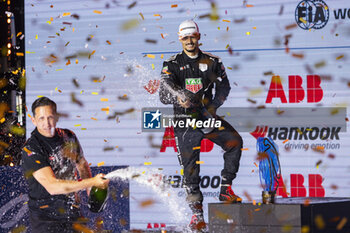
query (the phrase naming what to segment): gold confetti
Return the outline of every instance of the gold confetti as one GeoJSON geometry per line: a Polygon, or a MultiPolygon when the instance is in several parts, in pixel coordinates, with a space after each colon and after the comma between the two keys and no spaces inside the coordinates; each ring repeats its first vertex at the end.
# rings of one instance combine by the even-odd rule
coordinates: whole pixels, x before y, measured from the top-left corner
{"type": "Polygon", "coordinates": [[[155,57],[155,55],[151,54],[147,54],[147,57],[150,58],[154,59],[155,57]]]}
{"type": "Polygon", "coordinates": [[[315,218],[315,222],[317,229],[320,229],[321,230],[325,228],[325,223],[323,219],[322,215],[317,215],[315,218]]]}
{"type": "Polygon", "coordinates": [[[33,154],[32,153],[32,151],[31,151],[25,147],[22,149],[29,155],[33,154]]]}
{"type": "Polygon", "coordinates": [[[144,17],[142,13],[140,11],[139,15],[141,16],[142,20],[144,20],[144,17]]]}
{"type": "Polygon", "coordinates": [[[81,130],[87,130],[87,128],[81,128],[81,130]]]}
{"type": "Polygon", "coordinates": [[[248,35],[252,34],[248,31],[247,33],[246,31],[246,35],[250,36],[248,35]]]}
{"type": "Polygon", "coordinates": [[[152,162],[144,162],[144,165],[152,165],[152,162]]]}
{"type": "Polygon", "coordinates": [[[307,24],[306,20],[305,20],[301,17],[298,19],[305,24],[307,24]]]}
{"type": "Polygon", "coordinates": [[[46,21],[46,23],[51,24],[51,21],[46,21]]]}
{"type": "Polygon", "coordinates": [[[193,147],[193,151],[194,150],[200,149],[200,146],[196,147],[193,147]]]}
{"type": "Polygon", "coordinates": [[[254,210],[256,212],[261,210],[261,208],[258,208],[254,210]]]}
{"type": "Polygon", "coordinates": [[[257,27],[255,26],[251,29],[257,29],[257,27]]]}
{"type": "Polygon", "coordinates": [[[62,17],[63,15],[63,17],[71,15],[71,13],[69,12],[65,12],[67,13],[63,13],[62,17]]]}
{"type": "Polygon", "coordinates": [[[78,223],[73,223],[72,227],[75,231],[85,233],[93,233],[96,232],[86,226],[78,223]]]}
{"type": "Polygon", "coordinates": [[[196,164],[204,164],[204,161],[196,161],[196,164]]]}
{"type": "Polygon", "coordinates": [[[5,118],[4,116],[0,121],[0,123],[4,123],[6,119],[5,118]]]}
{"type": "Polygon", "coordinates": [[[254,7],[254,5],[248,4],[246,4],[246,7],[254,7]]]}
{"type": "Polygon", "coordinates": [[[291,232],[291,231],[293,228],[293,226],[288,224],[287,225],[283,225],[282,228],[282,232],[291,232]]]}
{"type": "Polygon", "coordinates": [[[155,68],[154,64],[150,64],[152,65],[152,69],[154,70],[155,68]]]}
{"type": "Polygon", "coordinates": [[[108,40],[106,40],[106,44],[107,42],[110,46],[111,44],[112,43],[108,40]]]}
{"type": "Polygon", "coordinates": [[[29,118],[33,118],[32,117],[29,113],[27,114],[29,118]]]}
{"type": "Polygon", "coordinates": [[[44,209],[49,207],[49,205],[44,205],[39,207],[41,208],[39,209],[44,209]]]}
{"type": "Polygon", "coordinates": [[[221,21],[230,23],[232,21],[228,20],[223,19],[223,20],[221,21]]]}
{"type": "Polygon", "coordinates": [[[127,21],[122,25],[122,29],[126,31],[127,30],[133,29],[133,28],[137,27],[140,23],[138,19],[133,19],[128,21],[127,21]]]}
{"type": "Polygon", "coordinates": [[[90,94],[94,95],[98,95],[98,92],[93,92],[90,94]]]}
{"type": "Polygon", "coordinates": [[[336,60],[342,59],[344,56],[345,55],[341,55],[337,57],[336,60]]]}
{"type": "Polygon", "coordinates": [[[304,226],[302,226],[301,229],[301,233],[309,233],[310,231],[310,227],[306,225],[304,226]]]}
{"type": "Polygon", "coordinates": [[[17,37],[23,34],[21,33],[23,32],[18,32],[16,36],[17,37]]]}
{"type": "Polygon", "coordinates": [[[183,175],[184,173],[183,169],[180,170],[180,175],[183,175]]]}
{"type": "Polygon", "coordinates": [[[171,4],[171,8],[175,8],[179,6],[177,4],[173,4],[172,6],[171,4]]]}
{"type": "Polygon", "coordinates": [[[40,164],[42,163],[38,160],[34,161],[39,164],[40,164]]]}
{"type": "Polygon", "coordinates": [[[226,113],[228,114],[226,115],[231,116],[231,113],[229,112],[226,113]]]}
{"type": "Polygon", "coordinates": [[[253,200],[252,204],[255,205],[256,205],[256,200],[253,200]]]}
{"type": "Polygon", "coordinates": [[[74,125],[74,127],[80,127],[81,125],[82,124],[78,124],[74,125]]]}
{"type": "Polygon", "coordinates": [[[338,230],[342,230],[345,225],[347,222],[347,218],[345,217],[343,217],[341,221],[339,223],[336,228],[338,230]]]}
{"type": "Polygon", "coordinates": [[[93,13],[100,14],[102,14],[102,11],[96,10],[94,10],[93,13]]]}
{"type": "Polygon", "coordinates": [[[283,141],[283,145],[284,144],[290,140],[288,139],[287,139],[283,141]]]}
{"type": "Polygon", "coordinates": [[[71,64],[70,60],[69,58],[66,64],[67,65],[71,64]]]}
{"type": "Polygon", "coordinates": [[[160,58],[163,59],[164,58],[164,54],[161,54],[160,58]]]}
{"type": "Polygon", "coordinates": [[[100,101],[102,102],[106,102],[110,100],[107,98],[101,98],[100,101]]]}
{"type": "Polygon", "coordinates": [[[19,56],[24,56],[24,53],[20,52],[17,52],[16,55],[19,56]]]}
{"type": "Polygon", "coordinates": [[[78,59],[77,60],[76,58],[75,63],[78,64],[78,59]]]}
{"type": "Polygon", "coordinates": [[[241,151],[248,151],[250,149],[248,148],[241,148],[241,151]]]}
{"type": "Polygon", "coordinates": [[[56,71],[62,71],[64,69],[56,69],[56,71]]]}
{"type": "Polygon", "coordinates": [[[97,164],[98,168],[99,167],[104,165],[106,163],[103,161],[98,163],[97,164]]]}
{"type": "Polygon", "coordinates": [[[93,117],[91,117],[91,119],[97,121],[97,119],[93,117]]]}
{"type": "Polygon", "coordinates": [[[226,128],[222,126],[221,128],[220,126],[218,130],[220,131],[225,129],[226,128]]]}
{"type": "Polygon", "coordinates": [[[154,204],[154,200],[150,199],[148,200],[142,201],[140,204],[141,207],[144,208],[154,204]]]}

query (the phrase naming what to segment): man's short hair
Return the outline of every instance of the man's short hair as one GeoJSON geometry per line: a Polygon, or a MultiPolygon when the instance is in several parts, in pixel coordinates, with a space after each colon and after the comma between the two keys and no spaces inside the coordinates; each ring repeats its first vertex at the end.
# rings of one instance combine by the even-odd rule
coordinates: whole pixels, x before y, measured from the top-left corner
{"type": "Polygon", "coordinates": [[[57,112],[57,106],[55,102],[50,99],[46,97],[41,97],[37,99],[33,102],[32,107],[32,111],[35,118],[35,110],[37,107],[46,106],[51,106],[53,111],[54,111],[55,115],[57,112]]]}

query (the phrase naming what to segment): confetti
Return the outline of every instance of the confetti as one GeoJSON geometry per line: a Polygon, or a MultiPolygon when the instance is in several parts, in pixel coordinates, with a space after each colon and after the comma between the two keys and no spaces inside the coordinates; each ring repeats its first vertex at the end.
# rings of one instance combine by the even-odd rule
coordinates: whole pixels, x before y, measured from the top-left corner
{"type": "Polygon", "coordinates": [[[292,53],[292,56],[296,58],[303,59],[304,58],[304,54],[302,54],[292,53]]]}
{"type": "Polygon", "coordinates": [[[126,21],[124,24],[123,22],[122,29],[126,31],[129,30],[130,30],[136,27],[140,24],[139,20],[135,19],[130,19],[132,20],[126,21]]]}
{"type": "Polygon", "coordinates": [[[164,58],[164,54],[161,54],[160,58],[163,59],[164,58]]]}
{"type": "Polygon", "coordinates": [[[98,95],[98,92],[93,92],[90,94],[94,95],[98,95]]]}
{"type": "Polygon", "coordinates": [[[4,123],[6,119],[5,118],[4,116],[0,121],[0,123],[4,123]]]}
{"type": "Polygon", "coordinates": [[[258,208],[254,210],[256,212],[261,210],[261,208],[258,208]]]}
{"type": "Polygon", "coordinates": [[[150,199],[148,200],[143,201],[140,203],[140,207],[144,208],[154,204],[155,203],[154,200],[150,199]]]}
{"type": "Polygon", "coordinates": [[[288,224],[284,225],[282,227],[282,232],[291,232],[293,228],[293,226],[288,224]]]}
{"type": "Polygon", "coordinates": [[[248,151],[250,149],[248,148],[241,148],[241,151],[248,151]]]}
{"type": "Polygon", "coordinates": [[[196,147],[193,147],[193,151],[194,150],[200,149],[200,146],[196,147]]]}
{"type": "Polygon", "coordinates": [[[223,20],[225,19],[221,20],[224,22],[228,22],[229,23],[232,21],[228,20],[223,20]]]}
{"type": "Polygon", "coordinates": [[[106,163],[103,161],[98,163],[97,164],[98,168],[99,167],[104,165],[106,163]]]}
{"type": "Polygon", "coordinates": [[[172,3],[171,8],[175,8],[178,7],[178,4],[173,4],[172,3]]]}
{"type": "Polygon", "coordinates": [[[336,60],[342,59],[344,56],[345,55],[341,55],[337,57],[336,60]]]}
{"type": "Polygon", "coordinates": [[[16,55],[19,56],[24,56],[24,53],[20,52],[17,52],[16,55]]]}
{"type": "Polygon", "coordinates": [[[246,7],[254,7],[254,5],[248,4],[246,4],[246,7]]]}
{"type": "Polygon", "coordinates": [[[180,175],[183,175],[184,174],[184,170],[182,168],[180,171],[180,175]]]}
{"type": "Polygon", "coordinates": [[[141,16],[142,20],[144,20],[144,17],[142,13],[140,11],[139,15],[141,16]]]}
{"type": "Polygon", "coordinates": [[[150,58],[155,59],[155,55],[151,54],[147,54],[147,57],[150,58]]]}
{"type": "Polygon", "coordinates": [[[148,43],[156,44],[157,42],[157,40],[151,39],[145,39],[145,42],[148,43]]]}
{"type": "Polygon", "coordinates": [[[290,140],[288,139],[287,139],[283,141],[283,145],[284,144],[290,140]]]}
{"type": "Polygon", "coordinates": [[[196,164],[204,164],[204,161],[196,161],[196,164]]]}
{"type": "Polygon", "coordinates": [[[78,223],[73,223],[72,227],[75,231],[85,233],[93,233],[96,232],[86,226],[78,223]]]}
{"type": "Polygon", "coordinates": [[[254,161],[254,165],[258,168],[258,164],[255,162],[254,161]]]}
{"type": "Polygon", "coordinates": [[[39,209],[44,209],[49,207],[49,205],[44,205],[39,207],[41,208],[39,209]]]}
{"type": "Polygon", "coordinates": [[[23,149],[28,155],[28,156],[32,155],[32,151],[31,151],[25,147],[23,149]]]}
{"type": "Polygon", "coordinates": [[[34,161],[38,164],[40,164],[42,163],[38,160],[34,161]]]}
{"type": "Polygon", "coordinates": [[[153,71],[155,68],[154,64],[151,64],[153,71]]]}
{"type": "Polygon", "coordinates": [[[348,221],[346,217],[343,217],[341,221],[339,223],[336,228],[338,231],[342,230],[345,225],[347,222],[348,221]]]}
{"type": "Polygon", "coordinates": [[[111,44],[112,43],[108,40],[106,40],[106,44],[107,42],[110,46],[111,44]]]}
{"type": "Polygon", "coordinates": [[[74,125],[74,127],[80,127],[81,125],[82,124],[78,124],[74,125]]]}
{"type": "Polygon", "coordinates": [[[94,10],[93,13],[100,14],[102,14],[102,11],[96,10],[94,10]]]}
{"type": "Polygon", "coordinates": [[[144,162],[144,165],[152,165],[152,162],[144,162]]]}
{"type": "Polygon", "coordinates": [[[298,19],[305,24],[307,24],[306,20],[305,20],[301,17],[298,19]]]}
{"type": "Polygon", "coordinates": [[[323,219],[322,215],[317,215],[315,218],[315,222],[317,229],[320,229],[321,230],[325,228],[325,223],[323,219]]]}
{"type": "Polygon", "coordinates": [[[128,8],[129,9],[130,9],[136,6],[137,2],[138,1],[135,1],[129,5],[128,8]]]}
{"type": "Polygon", "coordinates": [[[286,26],[285,27],[286,30],[289,30],[297,27],[297,24],[295,23],[291,24],[290,24],[286,26]]]}
{"type": "Polygon", "coordinates": [[[105,102],[109,101],[109,99],[107,98],[101,98],[100,101],[105,102]]]}
{"type": "Polygon", "coordinates": [[[29,113],[27,114],[29,118],[33,118],[32,117],[29,113]]]}
{"type": "Polygon", "coordinates": [[[248,35],[252,34],[248,31],[247,33],[246,31],[246,35],[250,36],[248,35]]]}
{"type": "Polygon", "coordinates": [[[71,64],[70,60],[69,58],[66,64],[67,65],[71,64]]]}

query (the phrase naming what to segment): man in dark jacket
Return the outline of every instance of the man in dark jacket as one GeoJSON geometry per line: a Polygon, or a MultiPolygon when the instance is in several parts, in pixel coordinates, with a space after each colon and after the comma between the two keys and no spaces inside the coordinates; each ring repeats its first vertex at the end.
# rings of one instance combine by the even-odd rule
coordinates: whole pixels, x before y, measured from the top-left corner
{"type": "Polygon", "coordinates": [[[99,174],[92,178],[90,168],[84,156],[79,141],[73,132],[67,129],[56,128],[58,117],[56,109],[56,103],[46,97],[42,97],[33,102],[32,109],[33,114],[32,121],[36,127],[29,138],[24,145],[22,153],[22,164],[24,175],[28,182],[29,190],[29,203],[28,201],[30,222],[33,233],[69,233],[79,231],[79,225],[84,223],[79,220],[80,216],[79,200],[76,192],[80,190],[88,189],[93,186],[104,188],[108,187],[109,180],[104,179],[104,174],[99,174]],[[82,179],[78,181],[77,173],[82,179]]]}
{"type": "Polygon", "coordinates": [[[178,150],[178,158],[184,174],[184,185],[187,195],[187,200],[193,213],[190,227],[199,230],[206,228],[203,216],[202,204],[203,198],[199,185],[200,181],[199,173],[200,171],[199,159],[201,140],[206,137],[218,145],[225,151],[224,156],[224,168],[221,172],[222,179],[219,199],[222,201],[233,202],[240,202],[241,200],[231,189],[232,180],[235,178],[238,171],[241,154],[241,150],[243,143],[242,139],[238,132],[228,123],[220,117],[216,115],[216,111],[225,101],[230,91],[230,84],[223,65],[220,58],[200,50],[198,43],[200,36],[199,30],[197,24],[191,20],[186,20],[179,25],[179,39],[182,44],[183,50],[182,52],[173,56],[164,62],[161,74],[162,78],[159,94],[161,102],[165,104],[173,104],[175,119],[182,119],[176,116],[188,115],[198,120],[205,120],[213,118],[221,123],[220,128],[178,127],[174,127],[176,143],[178,150]]]}

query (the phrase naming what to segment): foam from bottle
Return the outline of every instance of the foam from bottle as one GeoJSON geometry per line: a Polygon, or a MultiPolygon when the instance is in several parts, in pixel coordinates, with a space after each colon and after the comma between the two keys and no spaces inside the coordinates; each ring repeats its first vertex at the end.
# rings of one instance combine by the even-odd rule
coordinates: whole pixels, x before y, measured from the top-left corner
{"type": "Polygon", "coordinates": [[[172,221],[176,224],[177,228],[182,226],[182,232],[187,232],[187,225],[189,221],[189,214],[185,200],[180,199],[177,194],[170,186],[170,185],[163,182],[161,171],[157,169],[148,168],[148,169],[143,168],[127,167],[129,168],[119,169],[111,172],[106,175],[105,178],[110,179],[115,179],[130,180],[134,181],[143,186],[150,187],[157,195],[162,201],[162,202],[168,206],[169,211],[173,217],[172,221]]]}

